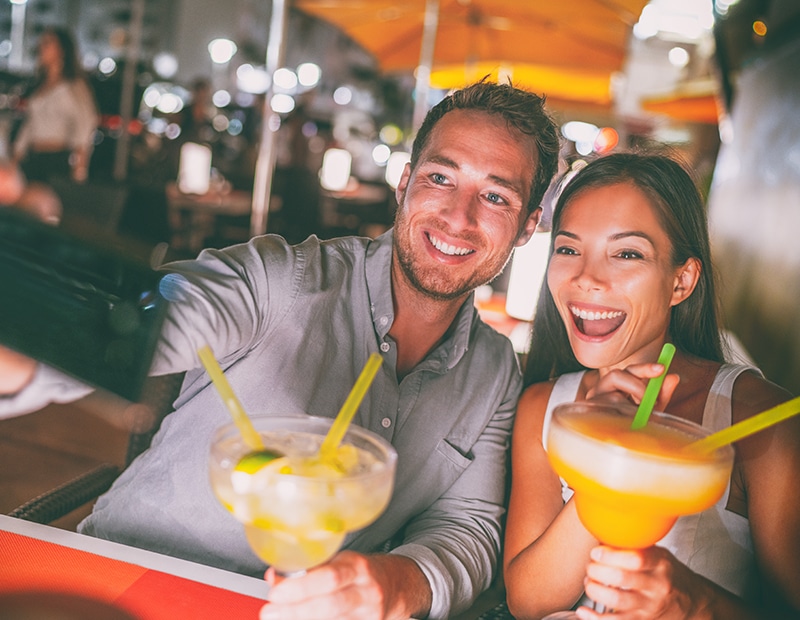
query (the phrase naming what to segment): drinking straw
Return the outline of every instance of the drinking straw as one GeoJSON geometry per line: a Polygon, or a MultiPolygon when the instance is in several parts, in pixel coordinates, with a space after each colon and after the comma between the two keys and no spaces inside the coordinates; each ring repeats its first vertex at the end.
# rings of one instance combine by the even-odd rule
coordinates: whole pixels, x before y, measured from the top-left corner
{"type": "Polygon", "coordinates": [[[320,448],[320,458],[324,460],[331,457],[335,452],[344,436],[351,421],[362,400],[373,380],[382,362],[382,357],[376,353],[372,353],[369,358],[341,409],[338,413],[320,448]]]}
{"type": "Polygon", "coordinates": [[[709,453],[721,447],[739,440],[780,422],[800,412],[800,396],[792,399],[710,435],[688,445],[685,449],[705,453],[709,453]]]}
{"type": "Polygon", "coordinates": [[[645,393],[640,403],[631,426],[631,430],[637,430],[643,428],[646,424],[652,411],[675,352],[675,345],[666,342],[663,346],[657,362],[664,366],[664,371],[659,375],[650,379],[646,388],[645,393]]]}
{"type": "Polygon", "coordinates": [[[240,432],[244,441],[251,450],[264,450],[264,446],[260,436],[253,426],[251,421],[247,415],[208,345],[205,345],[198,350],[199,357],[240,432]]]}

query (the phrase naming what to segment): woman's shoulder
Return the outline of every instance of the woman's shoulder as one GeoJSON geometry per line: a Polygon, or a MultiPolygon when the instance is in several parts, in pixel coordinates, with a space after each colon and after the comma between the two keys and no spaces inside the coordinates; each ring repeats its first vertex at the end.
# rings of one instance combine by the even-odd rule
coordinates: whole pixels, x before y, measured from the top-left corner
{"type": "Polygon", "coordinates": [[[737,376],[731,396],[733,424],[777,405],[791,398],[791,392],[763,377],[756,369],[746,369],[737,376]]]}
{"type": "Polygon", "coordinates": [[[530,410],[531,409],[546,408],[549,399],[555,384],[555,379],[551,380],[532,384],[525,388],[520,398],[518,409],[530,410]]]}

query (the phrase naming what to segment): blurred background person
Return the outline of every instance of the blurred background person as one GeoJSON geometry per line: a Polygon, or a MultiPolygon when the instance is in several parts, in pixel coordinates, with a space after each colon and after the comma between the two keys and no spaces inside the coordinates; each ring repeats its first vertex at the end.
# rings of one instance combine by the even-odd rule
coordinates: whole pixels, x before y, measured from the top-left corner
{"type": "Polygon", "coordinates": [[[65,29],[52,27],[45,29],[39,38],[36,79],[27,101],[25,117],[13,146],[14,157],[29,181],[47,182],[54,178],[65,177],[81,183],[87,180],[89,161],[93,147],[94,134],[100,120],[91,89],[78,62],[73,36],[65,29]]]}

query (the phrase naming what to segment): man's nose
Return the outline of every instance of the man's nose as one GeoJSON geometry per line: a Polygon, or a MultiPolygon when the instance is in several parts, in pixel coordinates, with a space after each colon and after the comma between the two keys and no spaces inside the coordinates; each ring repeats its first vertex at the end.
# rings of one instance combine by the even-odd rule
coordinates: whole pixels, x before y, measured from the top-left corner
{"type": "Polygon", "coordinates": [[[441,213],[442,216],[454,230],[459,230],[474,227],[476,223],[480,207],[479,197],[472,192],[457,190],[450,197],[441,213]]]}

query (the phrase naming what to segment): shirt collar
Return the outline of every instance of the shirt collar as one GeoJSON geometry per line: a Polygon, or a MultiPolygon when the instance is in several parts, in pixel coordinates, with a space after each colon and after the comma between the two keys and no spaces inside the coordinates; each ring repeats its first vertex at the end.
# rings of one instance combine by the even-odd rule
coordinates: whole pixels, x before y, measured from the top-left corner
{"type": "MultiPolygon", "coordinates": [[[[366,277],[374,328],[380,340],[385,338],[394,320],[394,311],[391,287],[391,264],[393,248],[393,229],[390,230],[373,240],[367,250],[366,277]]],[[[448,369],[452,368],[463,356],[468,349],[472,325],[477,313],[474,303],[474,291],[466,299],[455,318],[451,332],[447,339],[431,353],[431,356],[445,355],[443,362],[448,369]]]]}

